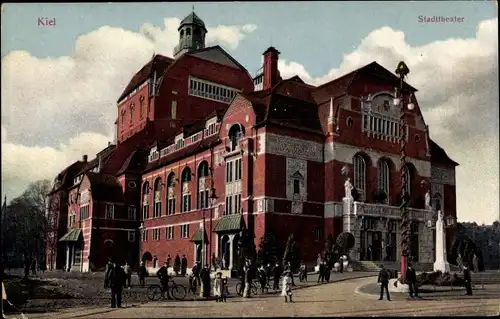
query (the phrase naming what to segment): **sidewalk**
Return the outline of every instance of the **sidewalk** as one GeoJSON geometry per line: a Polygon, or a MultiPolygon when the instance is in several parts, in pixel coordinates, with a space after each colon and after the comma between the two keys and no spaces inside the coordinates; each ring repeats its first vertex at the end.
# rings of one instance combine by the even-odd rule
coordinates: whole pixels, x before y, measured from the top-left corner
{"type": "MultiPolygon", "coordinates": [[[[28,318],[62,318],[60,319],[90,317],[98,315],[121,310],[122,309],[114,309],[107,307],[102,307],[90,308],[85,308],[62,309],[61,311],[38,314],[27,314],[28,318]]],[[[332,273],[330,279],[330,283],[340,282],[350,280],[374,276],[374,274],[370,272],[347,272],[345,273],[332,273]]],[[[311,273],[313,274],[308,275],[308,283],[301,283],[296,279],[294,290],[300,290],[306,288],[324,285],[327,283],[317,283],[318,278],[317,274],[311,273]]],[[[165,302],[171,304],[174,306],[182,305],[183,301],[167,301],[165,302]]],[[[143,305],[133,305],[126,308],[141,308],[143,305]]]]}

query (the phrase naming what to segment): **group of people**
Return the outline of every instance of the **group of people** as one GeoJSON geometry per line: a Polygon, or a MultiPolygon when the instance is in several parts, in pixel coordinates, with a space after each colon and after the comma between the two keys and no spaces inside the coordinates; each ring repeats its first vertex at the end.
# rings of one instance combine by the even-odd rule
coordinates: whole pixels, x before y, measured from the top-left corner
{"type": "MultiPolygon", "coordinates": [[[[179,273],[183,276],[185,276],[187,272],[188,261],[186,255],[184,254],[182,255],[182,259],[177,253],[172,263],[172,258],[170,254],[168,254],[166,259],[164,265],[168,268],[172,267],[175,273],[179,273]]],[[[157,268],[158,266],[158,258],[155,254],[152,261],[153,263],[153,268],[157,268]]]]}
{"type": "Polygon", "coordinates": [[[332,257],[330,257],[325,254],[326,255],[319,254],[318,257],[317,262],[319,270],[319,274],[317,283],[324,282],[330,282],[330,281],[331,272],[337,261],[339,264],[338,272],[343,273],[344,269],[344,257],[342,256],[339,257],[338,261],[332,257]]]}
{"type": "Polygon", "coordinates": [[[46,267],[45,263],[43,262],[37,262],[36,258],[31,258],[25,257],[24,260],[24,276],[27,277],[30,275],[30,271],[32,276],[36,276],[37,270],[43,273],[45,271],[46,267]]]}

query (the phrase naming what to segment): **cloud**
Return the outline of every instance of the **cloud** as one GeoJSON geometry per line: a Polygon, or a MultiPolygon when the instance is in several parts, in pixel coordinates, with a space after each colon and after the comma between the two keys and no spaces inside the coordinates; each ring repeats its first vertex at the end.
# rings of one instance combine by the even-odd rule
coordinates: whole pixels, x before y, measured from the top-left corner
{"type": "Polygon", "coordinates": [[[279,67],[282,77],[287,78],[297,74],[305,81],[312,84],[322,84],[369,63],[376,61],[389,70],[393,71],[399,61],[404,60],[411,71],[408,82],[419,90],[416,96],[430,130],[431,137],[446,150],[450,157],[461,164],[457,168],[457,207],[459,219],[490,223],[499,218],[499,139],[498,135],[499,125],[498,38],[498,18],[479,22],[474,38],[462,39],[449,39],[412,47],[406,43],[404,33],[388,27],[383,27],[370,33],[353,52],[346,54],[339,68],[330,70],[327,74],[317,77],[311,76],[303,65],[294,61],[280,60],[279,67]]]}
{"type": "MultiPolygon", "coordinates": [[[[136,32],[114,27],[105,26],[76,38],[73,55],[54,58],[38,58],[25,51],[13,51],[2,59],[2,127],[2,191],[11,198],[20,195],[29,182],[43,178],[53,179],[64,167],[81,158],[82,154],[87,154],[91,157],[113,140],[114,123],[116,118],[116,100],[132,76],[156,53],[172,56],[173,50],[178,41],[177,29],[180,22],[179,18],[165,18],[163,27],[145,24],[136,32]]],[[[218,44],[231,50],[236,49],[241,41],[249,34],[255,31],[257,27],[251,24],[239,25],[208,27],[207,45],[218,44]]]]}

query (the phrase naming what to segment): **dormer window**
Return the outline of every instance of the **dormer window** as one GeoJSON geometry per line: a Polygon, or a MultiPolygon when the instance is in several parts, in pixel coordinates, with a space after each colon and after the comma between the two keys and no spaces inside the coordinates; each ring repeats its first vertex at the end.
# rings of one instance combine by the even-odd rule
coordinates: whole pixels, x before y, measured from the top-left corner
{"type": "Polygon", "coordinates": [[[239,144],[240,140],[243,135],[242,128],[241,130],[241,125],[237,124],[234,124],[230,129],[228,135],[230,142],[230,151],[235,151],[238,147],[239,149],[239,144]]]}

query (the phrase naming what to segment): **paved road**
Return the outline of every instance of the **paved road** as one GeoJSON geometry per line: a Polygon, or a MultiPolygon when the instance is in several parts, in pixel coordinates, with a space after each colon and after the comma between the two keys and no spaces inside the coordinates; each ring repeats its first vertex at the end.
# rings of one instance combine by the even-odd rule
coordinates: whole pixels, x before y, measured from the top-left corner
{"type": "Polygon", "coordinates": [[[209,317],[262,316],[372,316],[405,316],[470,315],[490,315],[499,313],[500,297],[492,298],[465,298],[457,300],[458,297],[452,296],[445,298],[417,300],[408,301],[404,298],[396,298],[392,301],[378,301],[377,296],[355,294],[356,288],[373,282],[375,278],[354,279],[328,284],[318,285],[304,289],[299,289],[294,292],[295,303],[286,305],[281,297],[274,295],[259,296],[248,299],[241,298],[231,299],[226,303],[220,304],[210,301],[162,302],[152,302],[135,307],[120,309],[114,309],[104,308],[88,310],[80,310],[74,309],[73,313],[62,312],[40,316],[32,316],[29,318],[76,318],[80,317],[105,318],[130,318],[173,317],[209,317]]]}

